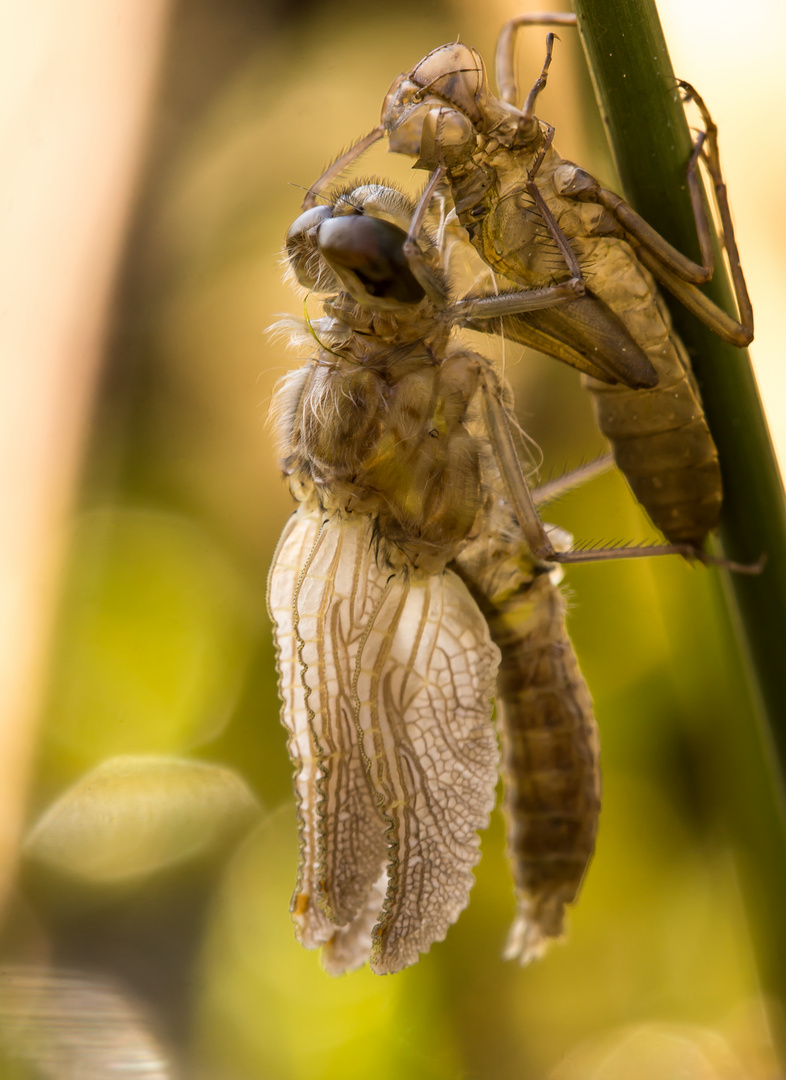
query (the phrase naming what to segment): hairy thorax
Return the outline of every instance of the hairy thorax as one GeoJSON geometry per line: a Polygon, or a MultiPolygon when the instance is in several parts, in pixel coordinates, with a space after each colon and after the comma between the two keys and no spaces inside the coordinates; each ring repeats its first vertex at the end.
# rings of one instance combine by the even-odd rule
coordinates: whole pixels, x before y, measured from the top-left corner
{"type": "Polygon", "coordinates": [[[300,369],[279,391],[290,399],[280,408],[282,444],[290,449],[284,468],[293,479],[293,492],[315,497],[324,510],[352,514],[370,514],[375,518],[376,536],[386,558],[395,563],[397,550],[415,567],[431,571],[445,566],[472,528],[481,505],[480,458],[477,443],[466,427],[467,412],[477,383],[477,366],[472,354],[456,351],[440,364],[425,347],[398,355],[387,348],[359,363],[356,359],[321,350],[318,360],[300,369]]]}

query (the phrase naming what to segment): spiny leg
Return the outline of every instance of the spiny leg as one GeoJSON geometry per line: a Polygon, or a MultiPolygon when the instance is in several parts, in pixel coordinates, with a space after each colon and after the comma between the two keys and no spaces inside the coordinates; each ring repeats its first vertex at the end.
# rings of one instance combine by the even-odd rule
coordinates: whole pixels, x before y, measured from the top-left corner
{"type": "Polygon", "coordinates": [[[684,103],[693,101],[701,114],[704,130],[697,139],[688,169],[688,181],[700,245],[706,244],[711,253],[711,242],[710,231],[698,181],[698,159],[703,159],[712,183],[722,229],[722,242],[726,250],[740,319],[738,324],[753,337],[753,312],[740,261],[726,187],[721,168],[718,141],[718,129],[703,99],[687,80],[679,80],[680,87],[685,93],[684,103]],[[697,207],[701,207],[701,214],[697,213],[697,207]]]}
{"type": "Polygon", "coordinates": [[[354,144],[336,159],[310,187],[301,207],[303,211],[310,209],[316,205],[319,198],[336,179],[343,173],[345,169],[362,155],[369,148],[384,136],[384,127],[380,124],[374,129],[354,144]]]}
{"type": "MultiPolygon", "coordinates": [[[[515,72],[515,45],[519,29],[525,26],[577,26],[576,14],[566,13],[533,13],[516,16],[504,25],[498,38],[495,64],[497,85],[500,98],[509,104],[517,105],[518,97],[518,90],[515,72]]],[[[544,86],[550,51],[541,76],[544,86]]],[[[537,82],[530,96],[540,92],[537,82]]]]}

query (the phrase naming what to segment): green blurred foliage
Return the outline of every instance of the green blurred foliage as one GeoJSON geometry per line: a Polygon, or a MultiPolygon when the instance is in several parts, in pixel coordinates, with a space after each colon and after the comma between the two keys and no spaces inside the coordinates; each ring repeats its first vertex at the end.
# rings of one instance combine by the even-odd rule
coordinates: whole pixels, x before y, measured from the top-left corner
{"type": "Polygon", "coordinates": [[[61,615],[61,644],[53,672],[47,750],[55,768],[82,769],[119,752],[177,752],[204,743],[222,730],[234,708],[259,615],[230,562],[199,523],[175,514],[118,506],[89,511],[76,520],[71,543],[71,560],[61,615]]]}
{"type": "MultiPolygon", "coordinates": [[[[570,1062],[601,1038],[614,1047],[656,1020],[707,1027],[745,1058],[746,1076],[765,1077],[770,1064],[736,861],[730,855],[734,815],[755,798],[756,750],[737,730],[749,707],[712,573],[664,559],[569,568],[570,630],[594,696],[604,753],[604,802],[597,853],[570,921],[568,941],[524,970],[499,958],[514,904],[499,814],[487,833],[470,906],[450,934],[412,969],[384,980],[362,972],[334,981],[295,942],[288,912],[297,856],[289,764],[278,716],[273,652],[264,607],[265,573],[291,504],[264,419],[274,381],[301,360],[264,336],[279,312],[301,313],[301,302],[281,280],[280,247],[306,187],[337,152],[374,124],[391,78],[458,32],[491,57],[497,28],[516,8],[500,1],[482,10],[466,2],[373,9],[358,4],[272,8],[241,0],[199,0],[176,11],[147,170],[129,243],[71,548],[33,803],[40,808],[94,765],[117,754],[197,754],[238,771],[267,807],[278,807],[205,887],[208,900],[198,921],[182,918],[183,952],[188,954],[189,1025],[168,1031],[195,1076],[225,1080],[353,1077],[517,1078],[579,1075],[570,1062]]],[[[503,360],[516,392],[521,424],[544,450],[544,477],[593,457],[602,449],[587,400],[571,371],[507,348],[503,360]]],[[[545,99],[562,150],[611,180],[596,121],[576,116],[575,101],[589,98],[576,44],[564,30],[545,99]]],[[[547,516],[586,540],[643,539],[653,534],[618,476],[608,475],[550,507],[547,516]]],[[[56,889],[36,908],[56,958],[73,926],[54,917],[56,889]]],[[[423,178],[380,150],[361,167],[417,186],[423,178]]],[[[526,71],[540,71],[544,40],[536,31],[521,50],[526,71]]],[[[151,904],[133,941],[154,955],[156,936],[145,931],[151,904]]],[[[712,1064],[686,1068],[685,1077],[727,1077],[712,1064]]],[[[684,1035],[700,1062],[704,1035],[684,1035]]],[[[104,941],[121,934],[107,915],[104,941]]],[[[40,959],[41,924],[29,938],[40,959]]],[[[176,916],[165,924],[169,939],[178,933],[176,916]]]]}
{"type": "Polygon", "coordinates": [[[27,861],[67,878],[79,878],[89,886],[115,886],[154,875],[171,866],[190,861],[230,844],[258,817],[259,807],[237,774],[229,769],[185,759],[147,755],[109,758],[75,782],[47,811],[28,833],[23,851],[27,861]]]}

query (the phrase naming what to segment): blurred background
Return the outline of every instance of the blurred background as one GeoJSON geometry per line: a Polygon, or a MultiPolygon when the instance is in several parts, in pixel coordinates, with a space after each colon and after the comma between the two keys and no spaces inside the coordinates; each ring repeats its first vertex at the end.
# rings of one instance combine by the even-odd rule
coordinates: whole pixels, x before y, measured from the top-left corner
{"type": "MultiPolygon", "coordinates": [[[[0,1077],[175,1075],[226,1080],[375,1077],[613,1079],[618,1077],[775,1078],[772,1040],[783,1040],[777,973],[770,970],[773,883],[761,868],[782,841],[747,691],[716,576],[667,558],[569,568],[570,630],[594,698],[603,744],[604,802],[597,851],[564,942],[526,970],[500,959],[514,904],[499,812],[485,836],[471,904],[451,933],[414,967],[389,979],[362,972],[334,980],[295,941],[288,913],[297,855],[290,768],[280,721],[264,579],[292,501],[279,474],[266,416],[274,382],[301,361],[265,334],[280,313],[302,314],[302,301],[282,282],[281,245],[307,187],[338,152],[374,126],[392,78],[458,34],[491,61],[498,27],[521,8],[511,0],[453,0],[386,7],[263,0],[72,0],[37,0],[25,10],[0,15],[5,162],[2,274],[2,576],[0,580],[0,874],[5,916],[0,945],[0,1077]]],[[[720,127],[721,150],[757,325],[754,358],[776,445],[786,455],[785,373],[779,357],[783,223],[771,204],[786,178],[785,148],[770,129],[786,103],[786,73],[778,55],[786,14],[776,0],[755,0],[744,8],[663,0],[661,13],[676,72],[697,85],[720,127]]],[[[543,450],[545,478],[599,454],[604,448],[576,375],[554,362],[507,347],[504,359],[523,426],[543,450]]],[[[556,126],[558,149],[614,186],[614,176],[576,36],[563,30],[539,112],[556,126]]],[[[550,507],[548,516],[585,540],[643,539],[653,534],[617,475],[610,474],[550,507]]],[[[360,172],[391,176],[415,192],[423,178],[381,147],[364,158],[360,172]]],[[[520,81],[530,85],[542,65],[545,31],[531,29],[520,42],[520,81]]],[[[495,343],[476,338],[476,347],[501,359],[495,343]]]]}

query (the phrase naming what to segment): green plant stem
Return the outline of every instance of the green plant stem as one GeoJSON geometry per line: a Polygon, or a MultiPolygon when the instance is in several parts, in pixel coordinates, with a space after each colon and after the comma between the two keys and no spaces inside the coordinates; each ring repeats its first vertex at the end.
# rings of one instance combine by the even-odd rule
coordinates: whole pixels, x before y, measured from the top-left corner
{"type": "MultiPolygon", "coordinates": [[[[749,723],[750,734],[739,736],[751,757],[753,739],[757,740],[761,790],[749,793],[759,809],[751,811],[748,834],[764,831],[766,835],[752,838],[743,857],[754,863],[755,885],[745,893],[759,926],[758,954],[762,981],[767,991],[786,1004],[786,839],[783,790],[786,777],[786,679],[783,672],[783,653],[786,640],[786,511],[781,480],[747,352],[726,344],[674,302],[670,304],[675,324],[690,353],[721,460],[725,499],[719,537],[725,557],[744,563],[755,562],[763,552],[768,562],[760,576],[723,573],[727,598],[750,682],[754,719],[739,718],[739,724],[749,723]]],[[[580,32],[626,198],[671,243],[696,259],[698,252],[696,233],[684,172],[691,150],[691,136],[653,0],[574,0],[580,32]]],[[[736,310],[721,259],[717,258],[714,278],[705,291],[728,312],[736,310]]]]}

